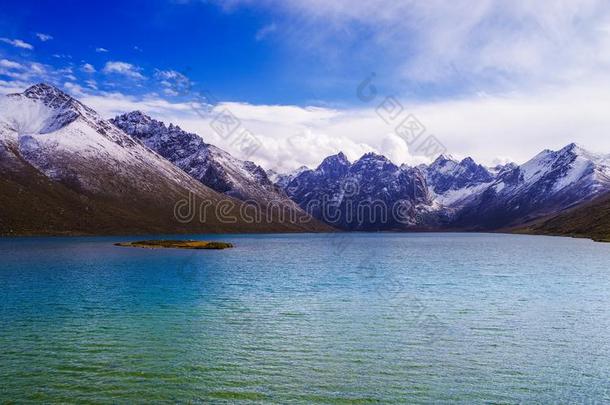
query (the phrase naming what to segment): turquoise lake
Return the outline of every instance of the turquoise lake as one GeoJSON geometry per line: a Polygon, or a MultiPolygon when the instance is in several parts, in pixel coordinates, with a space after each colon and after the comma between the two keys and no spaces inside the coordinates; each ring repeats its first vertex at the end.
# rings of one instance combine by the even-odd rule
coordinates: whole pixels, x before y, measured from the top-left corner
{"type": "Polygon", "coordinates": [[[492,234],[383,234],[283,235],[195,235],[188,238],[233,242],[236,248],[217,251],[153,250],[112,246],[114,242],[143,239],[138,237],[28,238],[0,239],[0,402],[157,403],[161,402],[224,403],[599,403],[610,402],[610,245],[580,239],[492,234]]]}

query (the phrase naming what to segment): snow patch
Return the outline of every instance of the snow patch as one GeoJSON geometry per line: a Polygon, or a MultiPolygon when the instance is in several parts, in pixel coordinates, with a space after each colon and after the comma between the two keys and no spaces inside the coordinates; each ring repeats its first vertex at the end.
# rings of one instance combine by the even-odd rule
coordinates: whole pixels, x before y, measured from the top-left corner
{"type": "Polygon", "coordinates": [[[582,157],[578,156],[570,166],[570,167],[566,174],[557,181],[553,188],[554,191],[558,191],[563,189],[576,182],[583,178],[590,168],[592,164],[591,161],[582,157]]]}
{"type": "Polygon", "coordinates": [[[37,101],[22,97],[5,97],[0,100],[0,119],[12,130],[20,136],[38,134],[42,132],[48,127],[53,116],[53,110],[42,103],[37,101]]]}

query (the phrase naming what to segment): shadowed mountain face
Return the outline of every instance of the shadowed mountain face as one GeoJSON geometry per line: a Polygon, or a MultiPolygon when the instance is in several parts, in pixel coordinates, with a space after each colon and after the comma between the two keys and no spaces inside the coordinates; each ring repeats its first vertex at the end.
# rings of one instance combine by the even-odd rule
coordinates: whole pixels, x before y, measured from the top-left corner
{"type": "Polygon", "coordinates": [[[574,144],[571,144],[558,151],[545,150],[523,165],[500,172],[494,182],[469,202],[455,217],[454,225],[470,229],[483,229],[490,230],[514,226],[556,213],[576,205],[589,201],[610,189],[610,160],[607,156],[593,154],[574,144]]]}
{"type": "Polygon", "coordinates": [[[610,242],[610,192],[589,202],[577,206],[571,209],[552,215],[527,226],[518,229],[519,232],[538,234],[545,234],[563,236],[585,237],[600,241],[610,242]]]}
{"type": "Polygon", "coordinates": [[[368,153],[352,165],[343,154],[327,157],[317,169],[302,172],[285,185],[286,192],[302,207],[321,219],[345,229],[356,230],[424,229],[443,230],[498,230],[526,223],[564,210],[592,199],[610,189],[610,160],[608,156],[593,154],[572,143],[559,151],[544,151],[521,166],[510,164],[490,170],[468,158],[458,161],[446,156],[441,156],[429,166],[421,165],[416,168],[395,165],[382,156],[368,153]],[[376,218],[358,217],[358,207],[383,205],[389,219],[384,220],[378,214],[376,218]],[[357,185],[357,192],[346,193],[344,184],[357,185]],[[393,207],[400,207],[401,217],[391,217],[393,207]]]}
{"type": "Polygon", "coordinates": [[[265,216],[257,223],[243,222],[238,207],[240,202],[207,187],[109,122],[101,118],[95,111],[54,87],[39,83],[20,94],[13,94],[2,98],[0,112],[0,182],[3,191],[0,200],[0,234],[40,234],[77,233],[86,234],[131,233],[300,231],[311,229],[309,224],[280,223],[265,216]],[[191,201],[189,218],[175,218],[176,204],[187,203],[191,201]],[[233,201],[220,216],[213,210],[220,202],[233,201]],[[204,202],[207,211],[201,215],[199,205],[204,202]]]}
{"type": "Polygon", "coordinates": [[[469,157],[464,159],[460,162],[441,154],[430,166],[424,168],[424,169],[429,186],[434,193],[441,195],[453,190],[457,190],[476,186],[485,183],[491,182],[494,178],[490,171],[483,166],[475,163],[473,159],[469,157]]]}
{"type": "Polygon", "coordinates": [[[383,156],[369,152],[353,163],[342,153],[328,157],[314,170],[303,168],[286,175],[265,171],[254,163],[241,160],[172,124],[166,125],[139,112],[131,112],[107,122],[90,108],[52,86],[38,84],[21,93],[0,98],[0,234],[74,234],[208,232],[283,232],[332,230],[332,226],[347,230],[492,230],[513,229],[529,225],[534,232],[586,235],[604,235],[607,199],[594,200],[610,191],[610,157],[589,152],[573,143],[558,151],[545,150],[526,163],[488,169],[468,158],[459,161],[443,155],[431,164],[414,167],[396,165],[383,156]],[[177,215],[176,206],[187,204],[188,218],[177,215]],[[258,207],[257,214],[245,216],[243,208],[258,207]],[[591,222],[587,212],[593,212],[596,220],[591,222]]]}
{"type": "MultiPolygon", "coordinates": [[[[271,182],[264,169],[252,162],[238,159],[218,147],[205,143],[199,135],[184,131],[179,127],[170,123],[168,126],[138,111],[115,117],[111,122],[135,139],[140,141],[202,184],[216,191],[259,207],[261,211],[276,215],[281,211],[285,219],[295,217],[310,217],[297,206],[285,193],[282,189],[271,182]]],[[[331,230],[328,226],[312,218],[307,218],[310,230],[331,230]]]]}
{"type": "Polygon", "coordinates": [[[402,230],[417,226],[424,227],[425,221],[417,215],[425,212],[430,203],[424,176],[417,168],[398,167],[383,156],[370,153],[363,156],[353,164],[349,162],[343,152],[325,159],[315,170],[307,170],[302,172],[288,183],[286,190],[289,196],[308,212],[312,213],[315,217],[340,228],[350,230],[402,230]]]}

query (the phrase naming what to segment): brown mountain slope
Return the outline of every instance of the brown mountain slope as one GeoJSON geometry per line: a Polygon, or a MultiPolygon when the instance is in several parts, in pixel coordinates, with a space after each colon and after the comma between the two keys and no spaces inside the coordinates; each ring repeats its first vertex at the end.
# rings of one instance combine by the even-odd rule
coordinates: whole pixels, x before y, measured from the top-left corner
{"type": "Polygon", "coordinates": [[[0,234],[9,235],[55,234],[207,233],[234,232],[296,232],[326,230],[330,229],[314,222],[296,221],[275,215],[270,219],[263,213],[253,221],[240,210],[240,202],[206,187],[102,118],[89,108],[55,88],[45,85],[35,85],[22,94],[8,96],[1,107],[0,118],[0,234]],[[177,202],[187,204],[190,198],[190,210],[183,206],[182,213],[190,214],[181,221],[175,219],[174,210],[177,202]]]}
{"type": "MultiPolygon", "coordinates": [[[[131,203],[125,204],[121,199],[105,197],[95,193],[75,191],[68,185],[50,179],[25,162],[21,162],[18,166],[7,167],[0,164],[0,235],[92,235],[166,233],[185,233],[290,232],[309,231],[308,227],[289,224],[268,223],[265,219],[256,224],[242,223],[222,223],[213,215],[207,215],[204,222],[196,215],[189,223],[182,223],[174,218],[174,199],[188,201],[188,192],[183,189],[184,194],[168,194],[163,198],[158,199],[143,195],[137,190],[129,191],[131,203]]],[[[196,204],[204,201],[203,194],[196,194],[194,200],[196,204]]],[[[228,211],[227,216],[240,214],[235,211],[228,211]]]]}
{"type": "Polygon", "coordinates": [[[533,223],[526,227],[515,230],[514,232],[565,236],[581,237],[590,238],[597,241],[610,242],[610,192],[592,201],[583,204],[558,214],[533,223]]]}

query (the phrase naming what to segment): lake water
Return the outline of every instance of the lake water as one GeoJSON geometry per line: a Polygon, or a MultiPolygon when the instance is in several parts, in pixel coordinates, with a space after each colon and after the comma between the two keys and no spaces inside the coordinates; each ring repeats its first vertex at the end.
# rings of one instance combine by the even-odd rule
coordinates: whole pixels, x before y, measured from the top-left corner
{"type": "Polygon", "coordinates": [[[482,234],[338,234],[334,235],[198,235],[190,238],[234,242],[235,249],[219,251],[152,250],[115,247],[114,242],[139,238],[41,238],[0,239],[0,401],[82,402],[321,403],[416,403],[457,401],[467,403],[598,403],[610,401],[610,245],[568,238],[482,234]]]}

